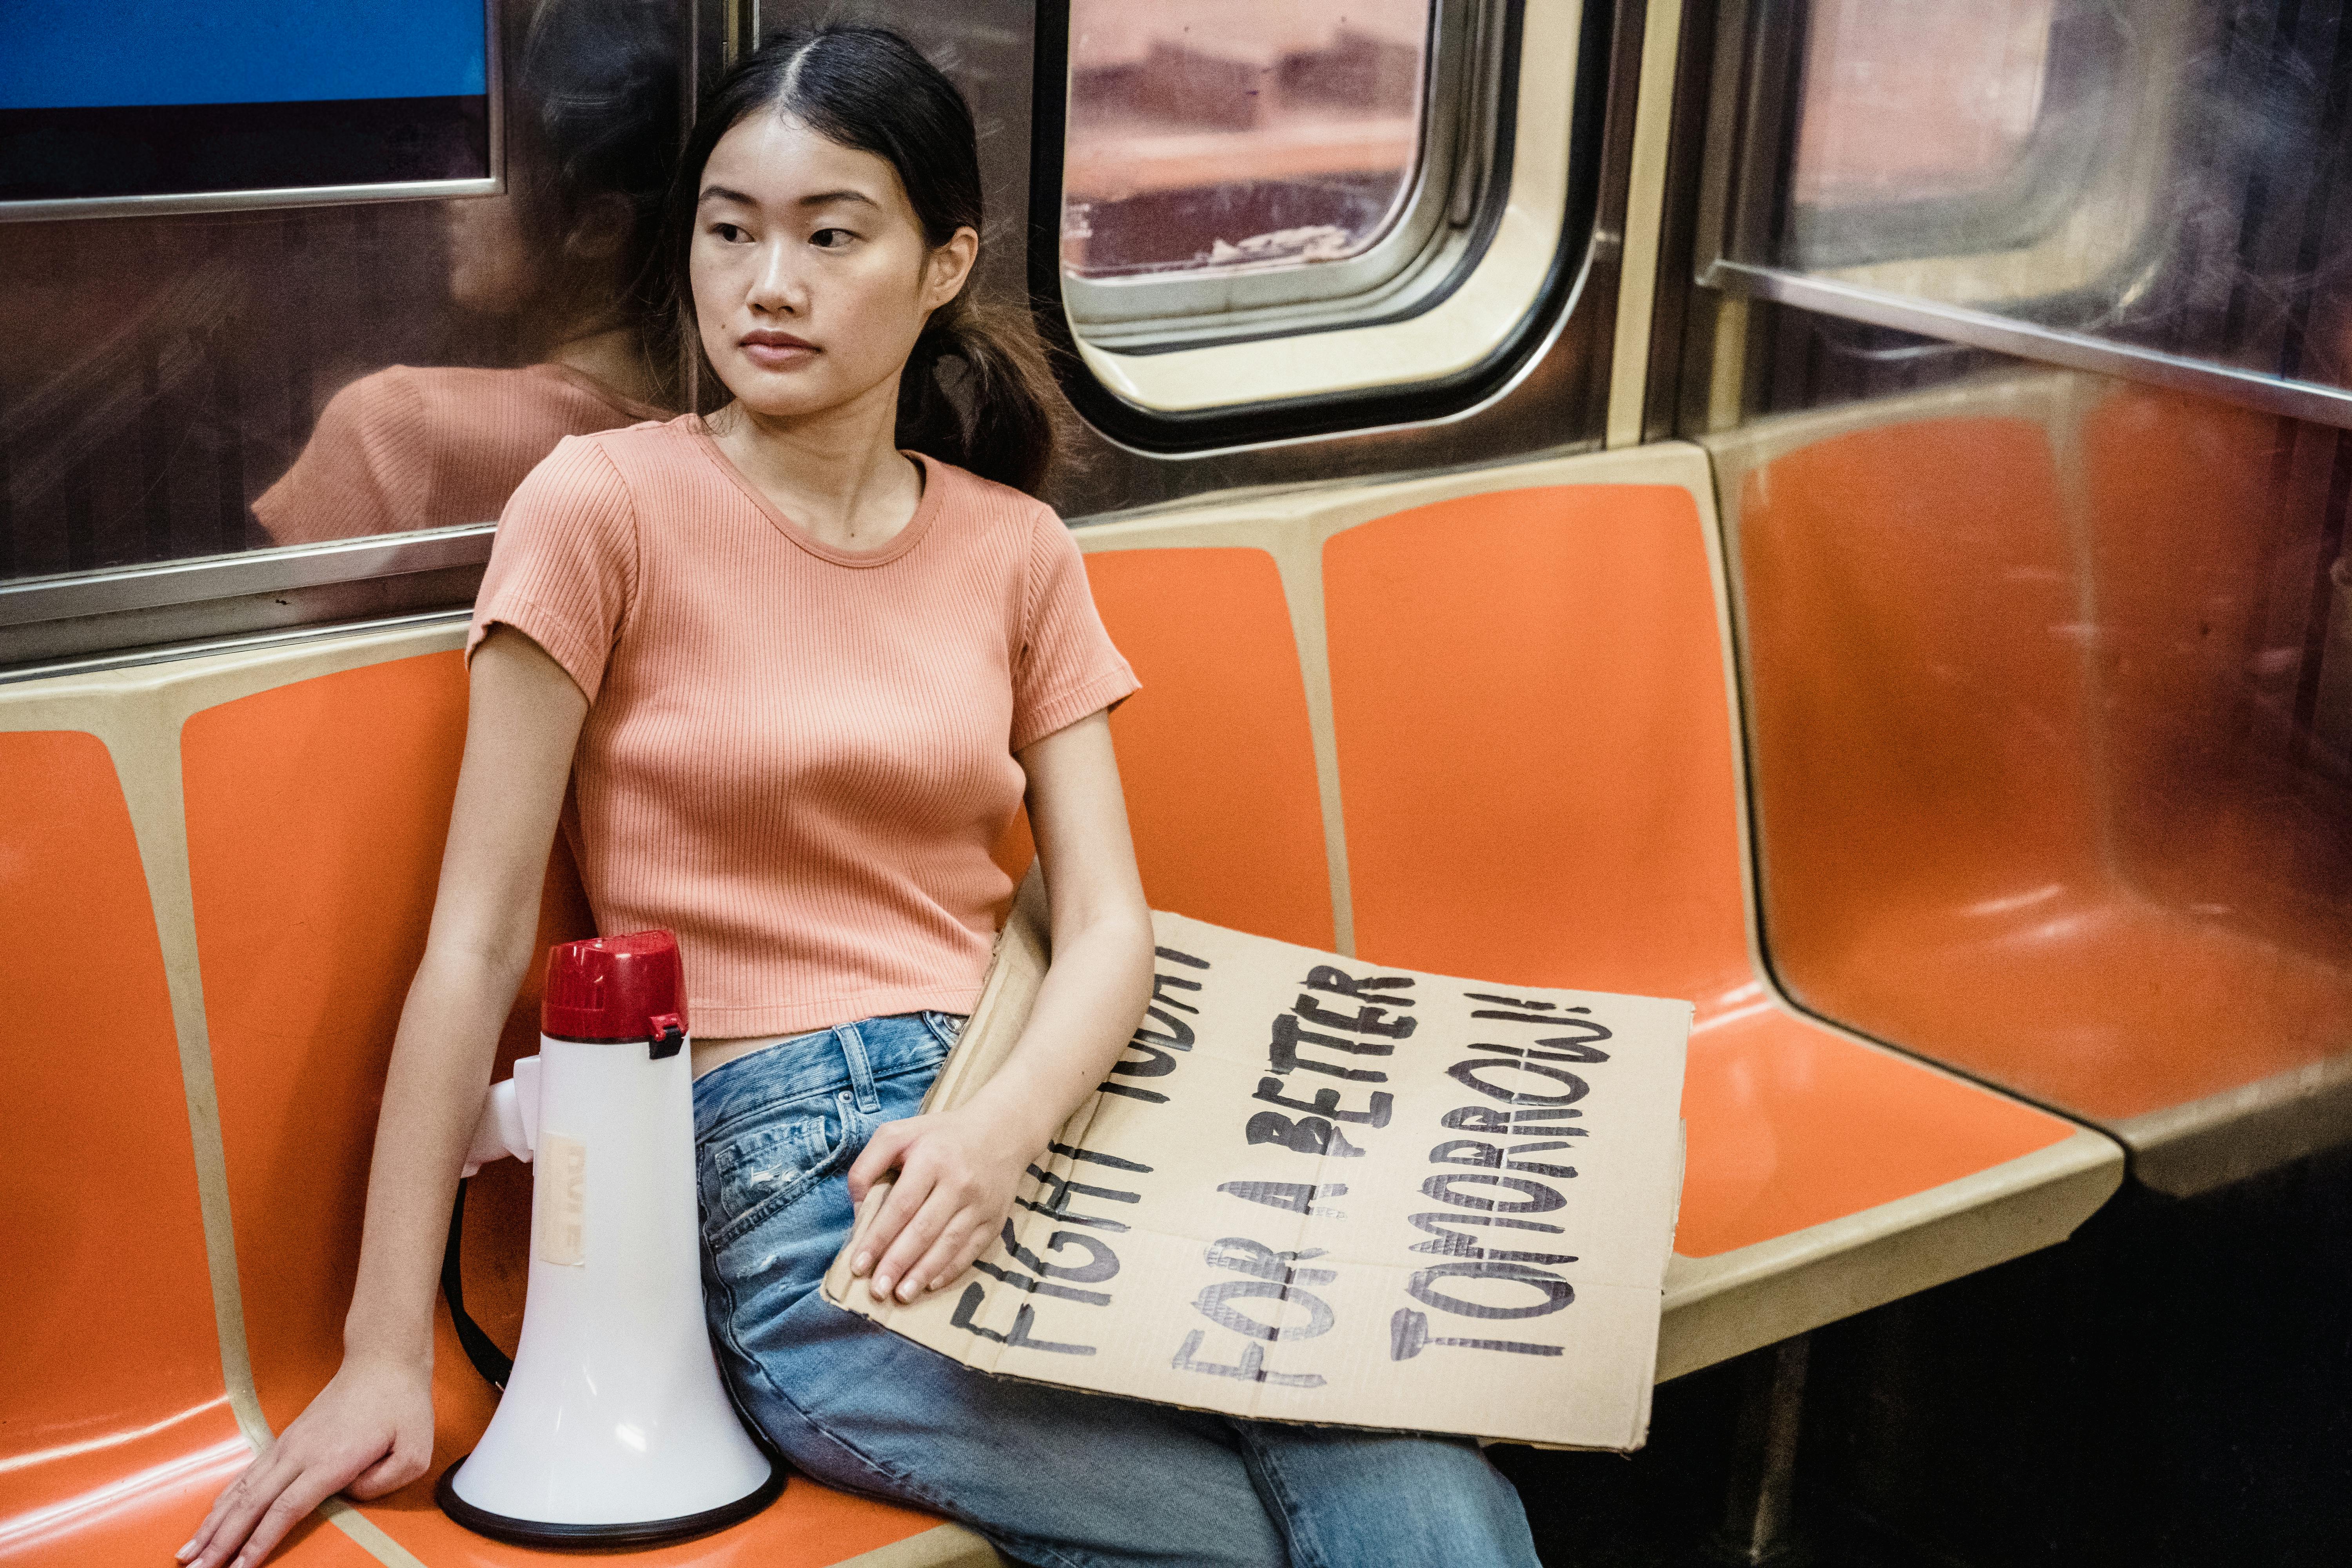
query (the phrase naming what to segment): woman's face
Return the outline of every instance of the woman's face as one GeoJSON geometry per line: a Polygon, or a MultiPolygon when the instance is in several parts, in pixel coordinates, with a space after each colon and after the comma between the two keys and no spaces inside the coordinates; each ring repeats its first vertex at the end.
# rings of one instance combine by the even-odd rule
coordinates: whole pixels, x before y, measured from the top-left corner
{"type": "Polygon", "coordinates": [[[978,243],[969,227],[935,250],[929,247],[894,167],[881,156],[836,144],[788,116],[765,111],[739,121],[719,139],[703,172],[688,263],[699,334],[713,368],[740,402],[759,415],[787,419],[824,412],[881,388],[891,389],[929,312],[954,297],[969,273],[978,243]]]}

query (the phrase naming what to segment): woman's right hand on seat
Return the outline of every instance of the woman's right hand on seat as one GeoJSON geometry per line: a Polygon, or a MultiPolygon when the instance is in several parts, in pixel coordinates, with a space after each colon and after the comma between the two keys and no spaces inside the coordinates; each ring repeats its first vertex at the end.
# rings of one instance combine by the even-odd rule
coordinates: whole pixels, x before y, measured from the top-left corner
{"type": "Polygon", "coordinates": [[[257,1568],[287,1533],[339,1490],[363,1500],[380,1497],[414,1480],[430,1468],[434,1426],[429,1367],[408,1363],[347,1356],[332,1380],[267,1451],[257,1457],[215,1502],[192,1540],[174,1555],[189,1568],[257,1568]]]}

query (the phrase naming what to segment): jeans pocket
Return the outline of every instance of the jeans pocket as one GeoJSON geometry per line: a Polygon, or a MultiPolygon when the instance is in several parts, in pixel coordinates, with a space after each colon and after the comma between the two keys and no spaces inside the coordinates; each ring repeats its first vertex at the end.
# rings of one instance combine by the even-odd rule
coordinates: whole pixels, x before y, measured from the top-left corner
{"type": "Polygon", "coordinates": [[[717,1251],[748,1230],[773,1217],[853,1159],[863,1142],[852,1095],[845,1089],[828,1100],[807,1100],[774,1107],[739,1120],[701,1150],[704,1233],[709,1246],[717,1251]]]}
{"type": "Polygon", "coordinates": [[[927,1010],[919,1015],[924,1025],[944,1050],[952,1050],[967,1020],[966,1016],[938,1011],[927,1010]]]}

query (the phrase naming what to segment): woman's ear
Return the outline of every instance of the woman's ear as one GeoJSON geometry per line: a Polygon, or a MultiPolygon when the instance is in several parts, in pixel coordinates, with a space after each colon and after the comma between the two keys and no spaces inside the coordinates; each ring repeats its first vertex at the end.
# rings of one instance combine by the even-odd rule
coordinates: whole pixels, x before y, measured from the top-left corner
{"type": "Polygon", "coordinates": [[[976,261],[980,236],[968,226],[958,228],[949,240],[930,251],[926,262],[922,305],[924,310],[935,310],[955,298],[961,292],[976,261]]]}

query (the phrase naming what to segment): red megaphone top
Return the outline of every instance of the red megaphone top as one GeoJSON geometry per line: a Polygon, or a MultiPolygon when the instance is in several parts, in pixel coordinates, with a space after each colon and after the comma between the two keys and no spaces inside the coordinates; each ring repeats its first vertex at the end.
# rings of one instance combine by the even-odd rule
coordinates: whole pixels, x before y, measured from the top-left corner
{"type": "Polygon", "coordinates": [[[559,944],[550,950],[541,1009],[541,1033],[557,1039],[594,1042],[654,1041],[656,1057],[673,1055],[688,1029],[681,965],[675,935],[665,929],[559,944]]]}

